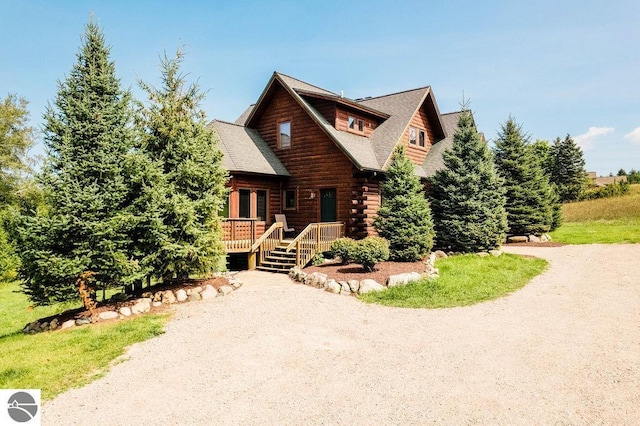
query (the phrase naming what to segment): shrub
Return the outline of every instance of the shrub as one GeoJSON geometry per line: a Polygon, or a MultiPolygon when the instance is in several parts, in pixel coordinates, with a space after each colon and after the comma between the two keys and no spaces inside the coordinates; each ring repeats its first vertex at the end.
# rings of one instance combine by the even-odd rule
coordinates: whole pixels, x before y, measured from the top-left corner
{"type": "Polygon", "coordinates": [[[330,251],[334,257],[341,257],[343,264],[347,264],[353,260],[353,255],[356,249],[358,243],[354,240],[350,238],[340,238],[334,241],[331,247],[330,251]]]}
{"type": "Polygon", "coordinates": [[[614,181],[614,183],[601,187],[590,188],[584,191],[580,196],[580,200],[588,200],[621,196],[629,192],[629,183],[624,181],[614,181]]]}
{"type": "Polygon", "coordinates": [[[375,264],[388,259],[390,254],[389,249],[389,243],[386,239],[379,237],[368,237],[358,242],[352,255],[354,262],[362,265],[366,272],[372,272],[375,264]]]}

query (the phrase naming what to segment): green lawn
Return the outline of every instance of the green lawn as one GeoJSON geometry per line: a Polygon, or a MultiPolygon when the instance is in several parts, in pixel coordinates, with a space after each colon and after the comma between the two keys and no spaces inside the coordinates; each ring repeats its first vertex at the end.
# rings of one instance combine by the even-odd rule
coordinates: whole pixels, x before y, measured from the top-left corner
{"type": "Polygon", "coordinates": [[[78,306],[68,305],[56,305],[49,307],[38,307],[31,310],[27,299],[19,290],[18,284],[0,284],[0,373],[0,388],[33,388],[42,389],[42,399],[50,399],[69,388],[82,385],[100,376],[114,359],[123,354],[127,346],[145,340],[163,333],[163,327],[168,315],[146,315],[122,321],[99,325],[87,326],[61,331],[43,333],[32,335],[24,335],[21,331],[25,323],[78,306]]]}
{"type": "Polygon", "coordinates": [[[504,254],[498,257],[489,256],[484,258],[474,254],[470,254],[441,259],[435,262],[440,271],[440,278],[432,280],[423,280],[403,286],[386,289],[380,292],[369,293],[359,297],[366,302],[398,307],[421,308],[440,308],[470,305],[476,303],[501,297],[521,288],[528,283],[531,279],[545,270],[548,263],[543,259],[504,254]]]}
{"type": "Polygon", "coordinates": [[[551,234],[554,241],[569,244],[614,243],[640,243],[640,184],[631,185],[629,194],[623,196],[585,201],[565,204],[563,208],[564,224],[551,234]]]}

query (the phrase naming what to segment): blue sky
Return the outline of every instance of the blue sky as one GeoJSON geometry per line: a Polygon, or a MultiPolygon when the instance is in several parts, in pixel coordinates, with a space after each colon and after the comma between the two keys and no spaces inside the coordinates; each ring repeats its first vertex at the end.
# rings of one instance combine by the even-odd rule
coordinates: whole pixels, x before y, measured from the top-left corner
{"type": "Polygon", "coordinates": [[[232,121],[259,96],[274,69],[351,98],[380,95],[427,85],[431,85],[441,112],[458,111],[463,94],[469,100],[478,125],[488,139],[495,138],[500,125],[512,114],[533,139],[548,139],[571,134],[583,148],[588,169],[603,174],[640,166],[640,1],[618,1],[423,1],[225,1],[12,1],[0,0],[0,97],[13,92],[29,100],[33,126],[40,127],[44,108],[55,97],[57,82],[70,72],[91,10],[102,27],[121,81],[142,99],[136,80],[159,84],[158,55],[165,51],[171,54],[181,45],[187,54],[182,70],[209,92],[203,106],[209,117],[232,121]]]}

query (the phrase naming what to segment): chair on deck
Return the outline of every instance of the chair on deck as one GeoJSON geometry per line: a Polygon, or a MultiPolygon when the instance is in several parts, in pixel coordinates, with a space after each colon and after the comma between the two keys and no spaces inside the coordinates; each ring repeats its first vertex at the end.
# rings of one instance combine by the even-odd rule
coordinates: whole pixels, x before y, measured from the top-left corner
{"type": "Polygon", "coordinates": [[[291,227],[288,226],[287,222],[286,215],[282,214],[275,214],[275,222],[281,222],[283,225],[283,231],[285,234],[288,233],[293,233],[295,232],[295,228],[291,227]]]}

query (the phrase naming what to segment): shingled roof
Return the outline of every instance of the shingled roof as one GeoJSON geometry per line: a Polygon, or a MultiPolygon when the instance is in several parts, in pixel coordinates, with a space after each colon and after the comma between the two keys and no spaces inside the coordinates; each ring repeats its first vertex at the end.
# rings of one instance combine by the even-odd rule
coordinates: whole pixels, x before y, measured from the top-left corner
{"type": "Polygon", "coordinates": [[[219,137],[221,151],[223,152],[223,166],[231,172],[240,172],[280,176],[290,176],[288,171],[269,147],[268,145],[256,131],[237,124],[214,120],[208,125],[216,130],[219,137]]]}
{"type": "Polygon", "coordinates": [[[384,171],[398,142],[407,129],[414,114],[424,105],[434,125],[434,134],[436,139],[422,166],[416,166],[416,174],[421,177],[432,176],[436,169],[443,167],[441,155],[445,148],[450,144],[457,125],[457,113],[440,114],[430,86],[377,97],[353,100],[275,71],[256,104],[252,105],[236,120],[236,124],[242,124],[250,128],[252,123],[261,115],[266,105],[263,101],[269,97],[277,85],[281,85],[298,103],[320,127],[351,160],[360,170],[384,171]],[[381,122],[368,138],[348,132],[339,131],[309,102],[314,98],[328,99],[380,118],[381,122]]]}

